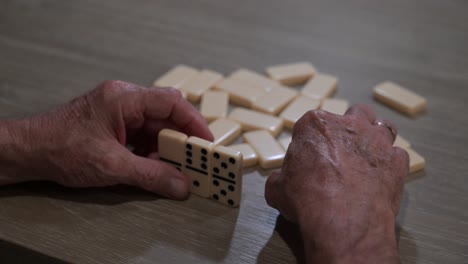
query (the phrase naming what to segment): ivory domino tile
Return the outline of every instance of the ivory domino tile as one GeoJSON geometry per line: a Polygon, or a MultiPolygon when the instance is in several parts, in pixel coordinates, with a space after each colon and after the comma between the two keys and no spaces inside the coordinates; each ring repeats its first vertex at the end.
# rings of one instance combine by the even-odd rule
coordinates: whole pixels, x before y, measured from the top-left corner
{"type": "Polygon", "coordinates": [[[210,161],[209,154],[214,145],[213,143],[200,138],[194,137],[192,136],[187,139],[185,146],[185,165],[182,170],[183,173],[190,178],[190,192],[199,196],[207,198],[210,196],[210,191],[211,179],[210,170],[211,166],[210,161]]]}
{"type": "Polygon", "coordinates": [[[234,207],[238,207],[241,201],[242,185],[242,179],[243,157],[241,152],[219,145],[214,147],[211,153],[211,170],[212,180],[210,188],[210,198],[223,204],[234,207]]]}
{"type": "Polygon", "coordinates": [[[244,133],[243,137],[246,142],[251,145],[257,154],[259,158],[259,164],[261,168],[268,169],[277,168],[281,166],[283,162],[285,154],[284,150],[275,138],[268,132],[264,130],[255,131],[244,133]]]}
{"type": "Polygon", "coordinates": [[[251,86],[247,84],[243,83],[227,78],[216,84],[215,87],[216,89],[224,91],[228,93],[229,95],[230,102],[242,106],[250,108],[253,104],[257,98],[266,93],[266,92],[263,88],[256,86],[251,86]]]}
{"type": "Polygon", "coordinates": [[[425,160],[422,156],[412,149],[411,148],[407,148],[404,150],[406,150],[409,156],[409,162],[410,160],[409,169],[409,174],[411,174],[424,169],[425,165],[425,160]]]}
{"type": "Polygon", "coordinates": [[[309,97],[313,99],[322,100],[334,94],[337,88],[338,78],[334,76],[320,73],[321,74],[316,74],[313,78],[308,81],[301,91],[303,95],[309,97]]]}
{"type": "Polygon", "coordinates": [[[198,103],[203,93],[208,90],[212,88],[217,83],[223,79],[223,75],[217,72],[209,70],[203,70],[197,74],[193,77],[184,82],[180,88],[182,90],[186,92],[188,100],[194,103],[198,103]]]}
{"type": "Polygon", "coordinates": [[[316,71],[313,65],[307,62],[298,62],[296,63],[283,64],[269,67],[266,70],[267,74],[273,79],[285,85],[295,85],[302,84],[315,75],[316,71]]]}
{"type": "Polygon", "coordinates": [[[159,87],[168,87],[179,88],[188,80],[192,78],[198,74],[200,72],[196,69],[185,65],[178,65],[175,67],[155,81],[154,81],[153,85],[159,87]]]}
{"type": "Polygon", "coordinates": [[[280,116],[284,121],[284,126],[290,129],[292,129],[297,120],[301,117],[307,112],[311,110],[315,110],[319,108],[320,104],[320,101],[303,96],[300,96],[293,101],[283,112],[281,112],[280,116]]]}
{"type": "Polygon", "coordinates": [[[290,88],[284,87],[278,85],[271,88],[271,91],[261,96],[255,101],[253,105],[253,109],[256,110],[273,115],[276,115],[283,109],[297,96],[298,92],[290,88]]]}
{"type": "Polygon", "coordinates": [[[379,84],[374,88],[373,94],[374,98],[392,108],[408,115],[414,115],[425,110],[427,106],[427,102],[425,98],[415,93],[392,82],[387,81],[379,84]]]}
{"type": "Polygon", "coordinates": [[[322,102],[321,109],[338,115],[344,115],[349,107],[349,102],[345,100],[339,99],[330,98],[326,99],[322,102]]]}
{"type": "Polygon", "coordinates": [[[398,135],[397,136],[393,145],[394,146],[395,146],[406,149],[406,148],[410,148],[411,145],[409,141],[403,138],[402,136],[398,135]]]}
{"type": "Polygon", "coordinates": [[[209,122],[214,120],[220,118],[226,117],[228,111],[229,103],[229,97],[228,93],[221,91],[206,91],[202,96],[200,107],[200,111],[203,117],[209,122]]]}
{"type": "Polygon", "coordinates": [[[254,150],[250,145],[246,143],[241,143],[243,144],[237,144],[228,146],[228,147],[237,151],[240,151],[243,155],[243,167],[249,167],[253,166],[257,164],[258,159],[257,155],[254,150]]]}
{"type": "Polygon", "coordinates": [[[248,84],[252,86],[261,87],[266,91],[270,91],[272,87],[277,86],[279,83],[261,74],[254,72],[250,70],[241,68],[236,71],[229,76],[230,79],[243,83],[248,84]]]}
{"type": "Polygon", "coordinates": [[[234,121],[227,119],[221,118],[223,119],[218,119],[209,124],[209,128],[212,133],[214,137],[213,143],[216,145],[225,145],[230,143],[234,140],[240,135],[242,130],[240,124],[234,121]]]}
{"type": "Polygon", "coordinates": [[[172,165],[178,169],[178,170],[182,170],[185,163],[185,144],[188,137],[184,134],[177,131],[172,130],[168,129],[164,129],[159,132],[158,137],[158,154],[161,160],[172,165]]]}
{"type": "Polygon", "coordinates": [[[235,121],[239,122],[242,126],[243,131],[258,130],[265,130],[269,132],[274,136],[277,136],[281,131],[283,127],[283,120],[277,117],[272,116],[267,114],[243,108],[236,108],[229,114],[228,118],[235,121]]]}
{"type": "Polygon", "coordinates": [[[292,142],[292,136],[288,136],[283,138],[282,138],[278,140],[280,144],[283,148],[286,152],[288,148],[290,143],[292,142]]]}

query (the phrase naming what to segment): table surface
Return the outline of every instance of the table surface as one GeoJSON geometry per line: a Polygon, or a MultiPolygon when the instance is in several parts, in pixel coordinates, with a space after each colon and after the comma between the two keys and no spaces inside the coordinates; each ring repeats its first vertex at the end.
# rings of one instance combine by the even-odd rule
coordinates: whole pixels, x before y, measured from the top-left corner
{"type": "MultiPolygon", "coordinates": [[[[209,68],[228,74],[242,66],[262,73],[267,65],[297,61],[310,61],[321,71],[341,77],[337,98],[346,98],[352,103],[364,102],[374,107],[378,115],[396,123],[401,133],[427,161],[426,170],[411,177],[406,184],[397,227],[400,254],[403,263],[468,263],[468,188],[467,179],[468,159],[468,121],[465,104],[468,100],[468,2],[460,0],[337,1],[333,0],[307,1],[264,0],[260,1],[153,1],[120,1],[0,0],[0,119],[17,118],[48,110],[81,94],[107,79],[119,79],[146,85],[175,65],[183,63],[199,68],[209,68]],[[425,96],[428,101],[428,112],[416,118],[408,118],[374,101],[370,94],[374,84],[390,79],[425,96]]],[[[45,262],[50,263],[76,262],[83,263],[293,263],[301,260],[300,242],[295,239],[295,230],[278,219],[278,213],[266,205],[263,196],[264,183],[268,172],[252,169],[245,172],[243,201],[240,209],[231,209],[198,197],[181,202],[160,199],[148,193],[123,187],[73,190],[46,183],[30,183],[0,188],[0,260],[45,262]]]]}

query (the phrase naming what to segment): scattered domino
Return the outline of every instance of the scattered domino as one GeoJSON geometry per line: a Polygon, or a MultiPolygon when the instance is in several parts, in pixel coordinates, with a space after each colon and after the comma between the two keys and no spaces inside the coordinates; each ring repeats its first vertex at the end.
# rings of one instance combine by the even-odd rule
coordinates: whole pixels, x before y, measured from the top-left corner
{"type": "Polygon", "coordinates": [[[259,164],[261,168],[268,169],[277,168],[281,166],[283,162],[285,154],[284,150],[275,138],[268,132],[264,130],[255,131],[244,133],[243,137],[246,142],[250,144],[257,154],[259,158],[259,164]]]}
{"type": "Polygon", "coordinates": [[[228,147],[234,150],[239,151],[243,154],[243,167],[249,167],[253,166],[257,164],[258,159],[257,155],[254,150],[250,145],[246,143],[245,143],[233,145],[228,146],[228,147]]]}
{"type": "Polygon", "coordinates": [[[216,119],[226,117],[228,111],[229,103],[229,97],[228,93],[220,91],[206,91],[202,96],[200,108],[200,112],[205,119],[210,122],[216,119]]]}
{"type": "Polygon", "coordinates": [[[394,146],[406,149],[406,148],[410,148],[410,142],[405,139],[399,135],[398,134],[393,145],[394,146]]]}
{"type": "Polygon", "coordinates": [[[297,96],[298,92],[290,88],[284,87],[278,85],[273,87],[272,87],[270,91],[265,94],[261,96],[255,101],[253,105],[253,109],[273,115],[276,115],[283,109],[297,96]]]}
{"type": "Polygon", "coordinates": [[[426,99],[419,95],[413,92],[394,83],[388,81],[378,84],[374,89],[373,94],[374,98],[390,107],[395,109],[401,112],[412,116],[416,114],[425,110],[427,105],[426,99]]]}
{"type": "Polygon", "coordinates": [[[297,62],[299,63],[294,63],[278,65],[269,67],[266,70],[267,74],[273,79],[285,85],[298,85],[303,83],[315,75],[316,71],[314,67],[310,63],[304,62],[297,62]]]}
{"type": "Polygon", "coordinates": [[[329,99],[325,99],[322,103],[321,109],[338,115],[344,115],[349,107],[349,105],[348,101],[340,99],[336,99],[330,98],[329,99]]]}
{"type": "Polygon", "coordinates": [[[198,70],[195,69],[191,67],[184,65],[178,65],[165,74],[155,81],[154,81],[153,85],[159,87],[167,87],[180,88],[186,81],[195,76],[198,74],[198,70]]]}
{"type": "Polygon", "coordinates": [[[185,163],[185,144],[188,138],[185,134],[172,130],[168,129],[164,129],[159,132],[158,139],[158,153],[160,160],[161,160],[172,165],[181,171],[185,163]]]}
{"type": "Polygon", "coordinates": [[[309,97],[313,99],[322,100],[329,97],[334,94],[337,88],[338,78],[334,76],[325,74],[316,74],[313,78],[309,80],[303,88],[301,92],[303,95],[309,97]]]}
{"type": "Polygon", "coordinates": [[[287,151],[288,148],[292,140],[292,137],[290,136],[286,136],[288,137],[281,138],[279,141],[280,145],[282,146],[285,151],[287,151]]]}
{"type": "Polygon", "coordinates": [[[301,117],[307,112],[311,110],[315,110],[319,108],[320,104],[320,101],[303,96],[300,96],[293,101],[283,112],[281,112],[280,116],[284,121],[284,126],[290,129],[292,129],[294,125],[297,121],[301,117]]]}
{"type": "Polygon", "coordinates": [[[270,79],[265,76],[247,69],[239,69],[233,73],[228,77],[232,80],[233,80],[253,86],[260,87],[264,89],[266,90],[264,91],[270,91],[272,87],[277,86],[278,82],[275,81],[270,79]]]}
{"type": "Polygon", "coordinates": [[[217,145],[225,145],[230,143],[234,140],[239,136],[242,130],[240,124],[234,121],[227,119],[221,118],[223,119],[218,119],[213,122],[209,124],[209,128],[212,133],[214,137],[214,139],[213,143],[217,145]]]}
{"type": "Polygon", "coordinates": [[[211,165],[210,163],[209,154],[214,145],[213,143],[200,138],[194,137],[192,136],[187,139],[185,146],[185,154],[183,155],[185,158],[185,165],[182,170],[183,173],[190,178],[190,192],[199,196],[207,198],[210,196],[210,180],[211,182],[209,171],[211,165]]]}
{"type": "Polygon", "coordinates": [[[211,170],[212,180],[210,190],[210,197],[214,200],[226,205],[234,207],[238,207],[241,199],[242,185],[242,179],[243,157],[241,152],[219,145],[214,147],[211,153],[211,170]]]}
{"type": "Polygon", "coordinates": [[[422,156],[412,149],[411,148],[407,148],[405,149],[409,155],[410,164],[409,165],[409,174],[411,174],[424,169],[425,165],[425,160],[422,156]]]}
{"type": "Polygon", "coordinates": [[[219,73],[209,70],[203,70],[197,74],[193,77],[184,82],[180,88],[187,93],[187,99],[193,103],[198,103],[203,93],[213,87],[217,83],[223,79],[223,75],[219,73]]]}
{"type": "MultiPolygon", "coordinates": [[[[291,135],[275,140],[284,127],[292,129],[299,118],[310,110],[320,109],[339,115],[344,115],[350,105],[347,100],[328,98],[337,90],[338,78],[331,75],[318,73],[310,63],[300,62],[273,66],[266,69],[268,77],[246,69],[239,69],[224,79],[222,74],[208,70],[201,71],[185,65],[177,65],[154,82],[154,86],[178,88],[191,103],[198,103],[201,98],[200,111],[205,119],[210,122],[209,128],[214,136],[214,141],[210,142],[200,138],[188,136],[175,130],[163,129],[158,136],[158,151],[160,159],[180,170],[190,178],[190,192],[199,196],[208,198],[232,207],[238,207],[241,201],[242,183],[242,168],[257,165],[264,169],[279,168],[282,164],[287,150],[292,140],[291,135]],[[248,131],[242,135],[245,143],[224,147],[236,139],[243,131],[248,131]],[[227,116],[229,102],[252,109],[236,108],[227,116]],[[281,85],[295,85],[307,82],[300,92],[281,85]]],[[[426,99],[394,83],[387,81],[376,86],[372,92],[375,99],[405,114],[414,115],[426,109],[427,105],[426,99]]],[[[406,150],[410,158],[410,175],[425,168],[425,159],[411,148],[411,143],[398,135],[393,144],[406,150]]]]}
{"type": "Polygon", "coordinates": [[[240,82],[227,78],[216,84],[214,88],[227,92],[229,95],[230,101],[231,103],[250,108],[254,103],[257,98],[266,93],[265,89],[257,86],[253,86],[240,82]]]}
{"type": "Polygon", "coordinates": [[[243,108],[235,108],[228,116],[229,119],[239,122],[241,124],[243,131],[260,130],[266,130],[272,134],[273,136],[277,136],[281,131],[283,127],[283,120],[277,117],[276,117],[256,111],[243,108]]]}

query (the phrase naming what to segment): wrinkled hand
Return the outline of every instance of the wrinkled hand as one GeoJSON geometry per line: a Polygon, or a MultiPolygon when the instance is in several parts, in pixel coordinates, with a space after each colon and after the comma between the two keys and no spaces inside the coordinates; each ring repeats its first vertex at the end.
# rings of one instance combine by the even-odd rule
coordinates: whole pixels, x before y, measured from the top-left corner
{"type": "Polygon", "coordinates": [[[359,105],[352,107],[343,117],[323,111],[312,111],[307,113],[296,123],[293,133],[293,139],[287,152],[282,170],[274,173],[268,178],[265,191],[266,199],[269,205],[277,209],[288,220],[298,224],[304,236],[305,243],[309,245],[309,259],[323,263],[340,258],[352,258],[349,254],[355,250],[366,251],[384,251],[381,247],[390,247],[390,251],[396,252],[394,225],[399,209],[404,179],[408,172],[408,155],[402,148],[392,147],[394,139],[390,129],[382,125],[375,125],[376,118],[374,112],[366,106],[359,105]]]}
{"type": "Polygon", "coordinates": [[[179,91],[169,88],[143,88],[136,85],[120,81],[107,81],[83,96],[48,113],[17,122],[15,128],[9,130],[11,137],[22,146],[16,149],[21,161],[18,167],[27,168],[8,179],[3,179],[3,183],[8,183],[32,180],[50,180],[66,186],[74,187],[107,186],[119,184],[134,185],[170,198],[183,199],[188,195],[188,179],[181,172],[157,159],[157,133],[164,128],[175,129],[191,135],[211,140],[212,136],[207,127],[206,123],[200,115],[181,95],[179,91]],[[128,143],[135,147],[134,154],[126,148],[128,143]]]}

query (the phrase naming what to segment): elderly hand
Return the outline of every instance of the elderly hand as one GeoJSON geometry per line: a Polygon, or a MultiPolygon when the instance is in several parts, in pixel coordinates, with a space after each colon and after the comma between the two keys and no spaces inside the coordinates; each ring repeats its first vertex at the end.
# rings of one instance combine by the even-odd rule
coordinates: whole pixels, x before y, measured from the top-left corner
{"type": "Polygon", "coordinates": [[[119,184],[133,185],[175,199],[182,199],[188,196],[188,178],[174,168],[156,159],[157,155],[157,133],[164,128],[176,129],[190,135],[212,140],[212,136],[203,118],[181,95],[179,91],[169,88],[146,88],[120,81],[106,81],[92,91],[48,113],[23,120],[0,122],[0,184],[5,184],[33,180],[47,180],[71,187],[107,186],[119,184]],[[126,148],[128,143],[135,147],[134,154],[126,148]]]}
{"type": "Polygon", "coordinates": [[[298,224],[302,232],[308,261],[318,263],[398,263],[395,234],[395,220],[399,210],[404,178],[408,172],[408,155],[403,149],[392,147],[394,136],[389,128],[383,125],[376,125],[375,115],[371,109],[365,106],[359,105],[351,108],[343,117],[322,111],[312,111],[307,113],[295,124],[293,138],[286,155],[282,170],[274,173],[268,178],[265,193],[268,204],[277,209],[288,220],[298,224]]]}

